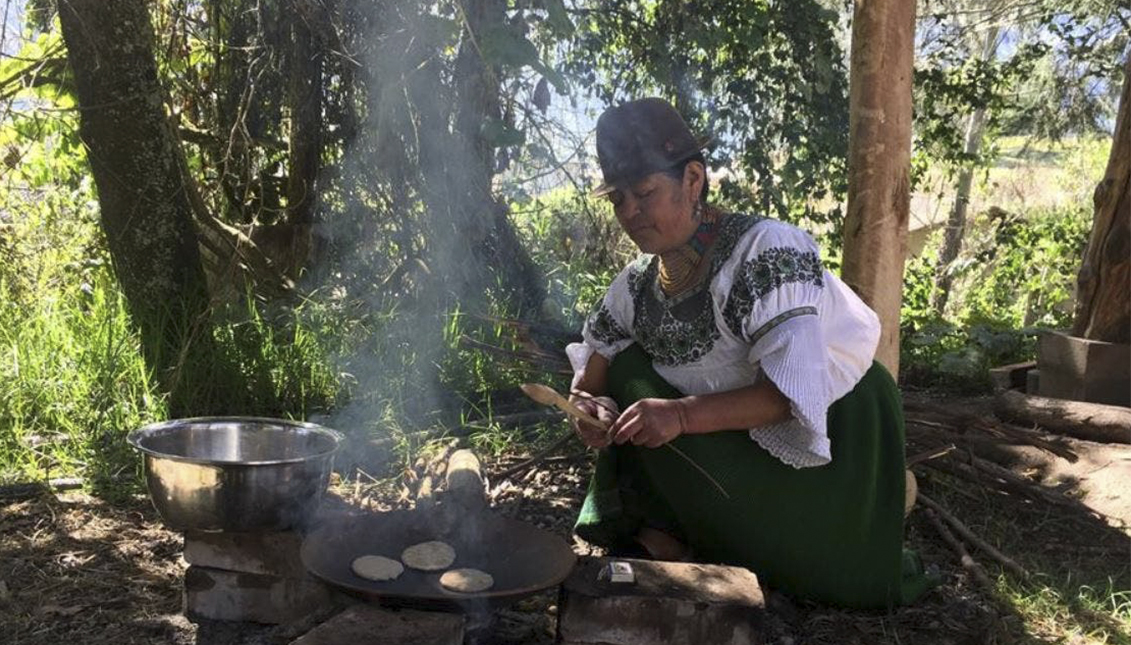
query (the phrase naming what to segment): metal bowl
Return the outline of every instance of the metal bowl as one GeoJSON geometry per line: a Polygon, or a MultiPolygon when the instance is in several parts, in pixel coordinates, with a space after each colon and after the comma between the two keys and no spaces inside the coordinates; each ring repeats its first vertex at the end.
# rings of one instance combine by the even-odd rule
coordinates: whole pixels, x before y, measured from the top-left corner
{"type": "Polygon", "coordinates": [[[275,419],[246,417],[204,417],[168,421],[148,425],[131,433],[128,438],[131,445],[144,454],[146,479],[149,493],[155,508],[168,526],[180,530],[225,531],[278,531],[300,526],[312,516],[328,483],[333,457],[341,441],[340,433],[313,424],[275,419]]]}

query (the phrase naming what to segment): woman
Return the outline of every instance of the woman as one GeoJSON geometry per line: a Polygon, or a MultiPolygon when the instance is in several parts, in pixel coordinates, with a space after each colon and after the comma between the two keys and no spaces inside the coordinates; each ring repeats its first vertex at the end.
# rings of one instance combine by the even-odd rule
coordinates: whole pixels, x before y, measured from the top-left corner
{"type": "Polygon", "coordinates": [[[597,122],[597,151],[605,182],[597,192],[610,198],[620,225],[644,254],[618,275],[583,331],[584,342],[567,348],[575,371],[572,401],[612,426],[608,432],[583,424],[575,427],[586,445],[603,448],[575,531],[584,539],[621,553],[643,550],[660,559],[694,558],[749,567],[769,587],[814,600],[855,607],[887,607],[912,600],[928,586],[913,557],[905,557],[901,548],[904,501],[904,433],[899,394],[889,374],[873,358],[880,332],[877,316],[838,278],[823,269],[813,239],[795,227],[769,219],[722,213],[707,204],[708,184],[702,146],[670,104],[652,97],[608,109],[597,122]]]}

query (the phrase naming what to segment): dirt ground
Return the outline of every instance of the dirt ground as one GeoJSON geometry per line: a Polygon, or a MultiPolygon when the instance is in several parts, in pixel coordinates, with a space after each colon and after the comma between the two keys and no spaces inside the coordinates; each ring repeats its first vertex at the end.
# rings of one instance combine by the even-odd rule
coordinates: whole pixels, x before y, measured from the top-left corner
{"type": "MultiPolygon", "coordinates": [[[[1040,479],[1080,500],[1078,507],[1051,507],[1009,495],[977,489],[933,473],[920,479],[920,488],[1031,571],[1028,579],[1013,579],[990,559],[973,552],[998,585],[991,593],[964,570],[953,550],[941,539],[920,508],[910,513],[906,542],[943,576],[943,583],[915,605],[888,612],[845,611],[796,601],[770,591],[767,642],[781,645],[875,643],[921,644],[1131,642],[1131,623],[1071,598],[1081,588],[1131,592],[1131,539],[1125,527],[1131,522],[1131,447],[1072,442],[1079,459],[1074,463],[1020,449],[1014,471],[1040,479]],[[1053,594],[1051,609],[1033,608],[1053,594]],[[1088,507],[1113,517],[1103,520],[1088,507]]],[[[70,643],[260,644],[285,644],[310,627],[309,623],[278,627],[188,621],[181,615],[182,537],[163,527],[145,497],[139,497],[126,506],[113,507],[79,492],[0,502],[0,643],[15,645],[70,643]]],[[[532,522],[563,536],[583,555],[594,551],[570,535],[572,521],[581,501],[590,465],[588,456],[573,448],[510,479],[491,482],[491,502],[500,513],[532,522]]],[[[482,643],[519,644],[552,643],[557,596],[547,591],[500,613],[493,624],[480,632],[482,643]]],[[[380,509],[398,505],[396,490],[374,488],[365,492],[366,503],[380,509]]],[[[488,466],[496,472],[521,460],[517,455],[488,466]]],[[[1131,593],[1123,594],[1117,601],[1131,603],[1131,593]]],[[[348,488],[341,491],[348,502],[353,494],[348,488]]]]}

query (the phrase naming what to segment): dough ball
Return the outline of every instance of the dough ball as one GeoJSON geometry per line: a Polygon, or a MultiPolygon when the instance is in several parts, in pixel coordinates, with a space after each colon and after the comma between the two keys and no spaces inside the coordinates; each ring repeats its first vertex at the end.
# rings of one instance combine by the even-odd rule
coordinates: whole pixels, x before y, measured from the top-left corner
{"type": "Polygon", "coordinates": [[[491,575],[481,570],[469,568],[460,568],[445,572],[440,579],[441,585],[446,589],[453,591],[465,593],[475,593],[487,590],[493,586],[494,582],[491,575]]]}
{"type": "Polygon", "coordinates": [[[448,568],[454,563],[456,555],[454,550],[449,544],[439,541],[428,541],[408,547],[402,552],[401,561],[410,568],[426,571],[438,571],[448,568]]]}
{"type": "Polygon", "coordinates": [[[400,576],[404,570],[404,566],[396,560],[382,556],[367,555],[356,558],[351,564],[351,568],[356,575],[369,580],[378,581],[384,581],[393,580],[400,576]]]}

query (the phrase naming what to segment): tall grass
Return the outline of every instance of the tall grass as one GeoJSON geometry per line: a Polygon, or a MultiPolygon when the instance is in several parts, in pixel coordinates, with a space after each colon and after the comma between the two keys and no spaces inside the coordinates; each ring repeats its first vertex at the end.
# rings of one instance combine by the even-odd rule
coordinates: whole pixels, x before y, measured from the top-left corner
{"type": "MultiPolygon", "coordinates": [[[[111,496],[136,489],[138,460],[124,440],[128,432],[144,424],[167,418],[167,403],[142,356],[139,339],[122,295],[107,270],[95,271],[92,282],[76,289],[42,289],[36,298],[21,299],[6,297],[0,303],[0,477],[7,479],[34,479],[71,474],[84,474],[98,491],[111,496]]],[[[213,331],[217,356],[186,364],[207,373],[184,376],[209,385],[210,397],[197,403],[202,413],[300,417],[335,406],[341,387],[316,330],[302,321],[303,311],[287,310],[270,319],[250,300],[216,310],[213,331]]]]}
{"type": "Polygon", "coordinates": [[[127,431],[165,416],[164,400],[154,387],[141,355],[137,337],[131,328],[124,301],[108,284],[104,272],[101,279],[83,289],[44,292],[23,302],[6,297],[0,302],[0,472],[5,479],[42,477],[83,472],[101,488],[110,483],[135,480],[134,461],[127,456],[123,438],[127,431]]]}

